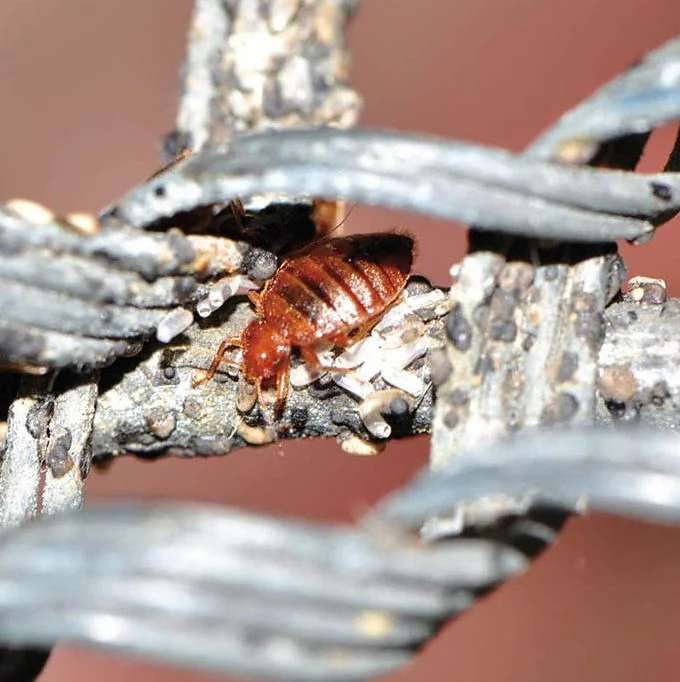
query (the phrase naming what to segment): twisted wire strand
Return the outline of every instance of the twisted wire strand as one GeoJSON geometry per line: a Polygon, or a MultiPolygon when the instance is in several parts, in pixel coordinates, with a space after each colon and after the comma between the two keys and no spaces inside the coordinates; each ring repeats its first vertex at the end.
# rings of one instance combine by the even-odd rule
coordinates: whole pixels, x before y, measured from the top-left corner
{"type": "Polygon", "coordinates": [[[438,623],[473,604],[475,593],[523,569],[527,559],[517,550],[480,538],[424,549],[412,540],[398,542],[387,533],[381,540],[361,531],[270,519],[233,510],[183,505],[157,506],[124,505],[89,509],[76,514],[40,519],[4,537],[0,546],[0,635],[6,641],[42,645],[68,640],[215,671],[231,671],[287,679],[360,679],[385,672],[406,663],[413,650],[435,632],[438,623]]]}
{"type": "Polygon", "coordinates": [[[680,461],[677,436],[639,430],[585,430],[546,437],[541,433],[467,453],[441,471],[428,472],[375,507],[358,530],[269,518],[233,510],[181,504],[150,506],[135,504],[110,505],[37,520],[3,536],[0,542],[0,635],[5,642],[36,646],[68,641],[217,672],[237,672],[281,679],[326,680],[358,680],[402,666],[442,622],[471,606],[479,593],[524,569],[530,557],[550,542],[567,512],[597,509],[668,523],[680,522],[680,461]],[[433,515],[457,508],[465,510],[460,527],[443,541],[421,545],[408,531],[433,515]],[[531,513],[547,507],[551,514],[531,513]]]}
{"type": "MultiPolygon", "coordinates": [[[[40,648],[65,640],[212,670],[245,672],[286,679],[360,679],[401,666],[444,620],[470,606],[478,593],[523,569],[527,559],[553,538],[568,510],[601,509],[675,524],[680,517],[680,469],[675,462],[676,437],[630,431],[551,433],[550,439],[517,440],[468,454],[440,472],[430,473],[375,509],[362,532],[272,520],[231,511],[172,505],[156,508],[124,505],[37,519],[0,537],[0,636],[7,646],[1,653],[0,676],[18,660],[25,680],[37,673],[46,655],[40,648]],[[406,531],[434,514],[452,514],[456,523],[429,536],[448,540],[421,546],[406,531]]],[[[571,240],[609,241],[647,236],[660,221],[678,209],[677,178],[670,173],[645,176],[604,170],[560,168],[493,150],[414,137],[323,131],[242,137],[227,157],[207,151],[178,165],[127,195],[115,208],[115,218],[143,228],[176,211],[267,191],[333,195],[451,218],[511,233],[571,240]],[[369,151],[353,161],[359,142],[369,151]]],[[[674,39],[566,116],[533,147],[542,158],[567,157],[565,150],[573,142],[580,162],[595,154],[600,144],[616,137],[644,134],[656,126],[680,118],[677,66],[680,39],[674,39]]],[[[0,247],[21,252],[47,231],[16,230],[8,238],[14,217],[0,211],[0,247]]],[[[29,322],[21,317],[1,338],[9,349],[29,322]]],[[[121,237],[104,228],[111,249],[121,237]]],[[[87,238],[82,235],[73,243],[79,257],[87,238]]],[[[676,170],[677,149],[672,152],[666,171],[676,170]]],[[[141,262],[131,269],[149,279],[141,262]]]]}
{"type": "Polygon", "coordinates": [[[591,428],[579,429],[551,429],[549,433],[541,430],[461,455],[436,471],[423,473],[408,485],[379,504],[373,513],[383,521],[416,528],[432,517],[449,515],[456,510],[466,510],[477,500],[503,497],[506,513],[521,514],[535,505],[550,504],[580,511],[605,511],[665,524],[680,524],[680,439],[673,433],[627,427],[610,430],[591,428]]]}

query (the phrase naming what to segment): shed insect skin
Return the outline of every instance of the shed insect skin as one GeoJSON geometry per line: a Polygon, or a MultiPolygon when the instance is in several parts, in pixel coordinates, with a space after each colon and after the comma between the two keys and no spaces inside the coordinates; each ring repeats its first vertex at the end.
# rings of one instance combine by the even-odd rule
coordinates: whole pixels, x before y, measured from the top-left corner
{"type": "Polygon", "coordinates": [[[292,349],[297,349],[301,357],[314,368],[321,370],[316,354],[316,347],[322,342],[329,342],[340,347],[348,347],[363,337],[401,294],[410,275],[414,257],[415,241],[409,234],[377,233],[320,240],[286,259],[260,292],[250,292],[249,297],[255,308],[256,318],[247,325],[240,336],[225,339],[221,344],[206,374],[197,385],[210,380],[224,359],[228,347],[243,348],[242,370],[246,379],[255,385],[260,404],[263,385],[274,383],[276,388],[275,413],[279,413],[287,396],[292,349]]]}

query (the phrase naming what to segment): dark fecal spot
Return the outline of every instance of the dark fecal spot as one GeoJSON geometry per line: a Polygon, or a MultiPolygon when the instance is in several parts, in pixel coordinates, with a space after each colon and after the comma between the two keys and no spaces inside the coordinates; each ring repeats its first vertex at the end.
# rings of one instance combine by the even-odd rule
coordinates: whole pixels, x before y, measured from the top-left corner
{"type": "Polygon", "coordinates": [[[135,269],[146,282],[153,282],[159,277],[159,265],[152,256],[140,256],[134,265],[135,269]]]}
{"type": "Polygon", "coordinates": [[[668,398],[670,398],[670,388],[667,382],[663,380],[656,382],[652,388],[651,395],[651,402],[654,406],[661,407],[668,398]]]}
{"type": "Polygon", "coordinates": [[[627,310],[627,318],[629,322],[633,323],[637,321],[638,320],[638,316],[637,312],[633,310],[629,310],[628,312],[627,310]]]}
{"type": "Polygon", "coordinates": [[[490,326],[489,331],[491,339],[508,343],[513,342],[517,335],[517,326],[513,319],[502,318],[493,321],[490,326]]]}
{"type": "Polygon", "coordinates": [[[488,355],[484,355],[477,360],[473,373],[474,374],[483,378],[488,374],[493,371],[493,364],[492,360],[488,355]]]}
{"type": "Polygon", "coordinates": [[[579,310],[576,315],[576,319],[574,325],[574,330],[577,337],[584,341],[592,352],[597,352],[604,338],[606,330],[604,316],[598,310],[579,310]]]}
{"type": "Polygon", "coordinates": [[[291,424],[295,430],[300,431],[304,428],[307,423],[309,419],[309,413],[307,407],[294,407],[291,411],[290,416],[291,424]]]}
{"type": "Polygon", "coordinates": [[[556,280],[559,275],[559,267],[552,265],[544,268],[544,277],[546,281],[552,281],[556,280]]]}
{"type": "Polygon", "coordinates": [[[615,399],[606,399],[605,402],[605,406],[608,411],[614,419],[620,419],[625,416],[627,410],[625,402],[621,400],[615,399]]]}
{"type": "Polygon", "coordinates": [[[484,326],[488,317],[489,313],[489,309],[488,305],[484,304],[478,304],[474,309],[472,313],[472,319],[475,325],[476,325],[480,328],[484,326]]]}
{"type": "Polygon", "coordinates": [[[29,410],[26,419],[25,426],[30,435],[35,439],[41,438],[46,433],[49,424],[54,412],[55,403],[54,398],[50,396],[46,396],[45,398],[35,403],[29,410]]]}
{"type": "Polygon", "coordinates": [[[433,384],[438,387],[442,385],[448,379],[452,372],[452,366],[448,358],[446,350],[442,348],[440,349],[435,349],[430,356],[430,373],[433,384]]]}
{"type": "Polygon", "coordinates": [[[494,316],[507,319],[512,317],[517,306],[518,298],[516,289],[508,291],[498,289],[493,295],[490,304],[491,311],[494,316]]]}
{"type": "Polygon", "coordinates": [[[167,237],[170,248],[180,264],[189,264],[195,259],[195,252],[191,243],[182,232],[182,231],[176,228],[171,228],[167,233],[167,237]]]}
{"type": "Polygon", "coordinates": [[[166,189],[164,185],[161,184],[157,184],[153,189],[153,193],[155,197],[160,198],[165,198],[166,194],[166,189]]]}
{"type": "Polygon", "coordinates": [[[557,382],[564,382],[572,379],[579,365],[579,357],[577,353],[571,352],[564,352],[561,357],[557,373],[557,382]]]}
{"type": "Polygon", "coordinates": [[[170,163],[179,155],[192,147],[189,133],[173,130],[164,136],[161,141],[161,151],[163,158],[166,163],[170,163]]]}
{"type": "Polygon", "coordinates": [[[676,299],[668,299],[661,307],[660,312],[661,317],[674,316],[680,314],[680,300],[676,299]]]}
{"type": "Polygon", "coordinates": [[[561,424],[569,422],[573,416],[577,413],[579,404],[575,396],[566,392],[561,392],[555,398],[550,405],[547,406],[543,414],[543,423],[548,425],[561,424]]]}
{"type": "Polygon", "coordinates": [[[661,182],[654,181],[650,183],[650,188],[652,192],[653,196],[663,201],[668,202],[672,201],[673,197],[673,193],[671,187],[661,182]]]}
{"type": "Polygon", "coordinates": [[[527,335],[522,344],[522,347],[525,352],[527,352],[532,348],[535,343],[537,339],[536,335],[531,333],[527,335]]]}
{"type": "Polygon", "coordinates": [[[46,453],[46,461],[54,477],[57,478],[63,477],[73,467],[74,463],[72,458],[69,453],[72,443],[72,435],[70,430],[65,427],[58,427],[57,433],[52,436],[49,448],[46,453]]]}
{"type": "Polygon", "coordinates": [[[405,399],[401,398],[395,398],[390,402],[385,411],[385,415],[388,416],[401,417],[406,416],[409,412],[409,407],[408,403],[405,399]]]}
{"type": "Polygon", "coordinates": [[[443,418],[443,422],[446,428],[453,429],[459,424],[460,420],[459,416],[455,410],[450,410],[445,413],[443,418]]]}
{"type": "Polygon", "coordinates": [[[181,304],[187,302],[195,293],[197,286],[193,280],[187,277],[181,277],[176,279],[173,285],[173,291],[176,301],[181,304]]]}
{"type": "Polygon", "coordinates": [[[471,347],[472,337],[472,329],[470,324],[463,313],[461,303],[456,303],[453,307],[448,316],[446,322],[446,329],[448,337],[456,349],[463,352],[467,351],[471,347]]]}
{"type": "Polygon", "coordinates": [[[464,390],[459,388],[453,390],[450,394],[448,398],[449,402],[453,405],[457,406],[461,406],[467,404],[470,399],[468,393],[464,390]]]}

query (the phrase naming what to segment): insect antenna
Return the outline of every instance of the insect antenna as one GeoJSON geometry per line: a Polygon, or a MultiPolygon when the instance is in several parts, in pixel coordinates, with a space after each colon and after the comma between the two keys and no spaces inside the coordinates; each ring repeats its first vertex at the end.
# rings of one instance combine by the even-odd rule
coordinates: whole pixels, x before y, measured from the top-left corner
{"type": "Polygon", "coordinates": [[[308,250],[315,248],[333,239],[333,234],[344,225],[350,216],[357,204],[353,203],[340,221],[327,231],[310,242],[296,248],[290,251],[285,254],[286,259],[293,258],[302,254],[308,250]]]}
{"type": "Polygon", "coordinates": [[[345,201],[315,199],[312,206],[311,218],[315,225],[317,238],[315,242],[334,232],[342,226],[346,221],[356,205],[355,203],[351,205],[350,209],[346,212],[343,218],[338,222],[338,216],[344,209],[346,205],[345,201]]]}

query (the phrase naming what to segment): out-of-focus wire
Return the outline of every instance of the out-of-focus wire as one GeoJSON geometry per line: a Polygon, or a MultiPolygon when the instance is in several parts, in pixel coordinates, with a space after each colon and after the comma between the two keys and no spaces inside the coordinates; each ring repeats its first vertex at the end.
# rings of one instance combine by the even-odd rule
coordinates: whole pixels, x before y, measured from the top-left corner
{"type": "Polygon", "coordinates": [[[425,548],[412,539],[265,518],[231,510],[184,505],[150,507],[123,504],[38,520],[4,536],[0,544],[0,637],[5,641],[44,646],[57,641],[77,642],[216,671],[230,671],[296,680],[361,679],[383,673],[406,662],[411,651],[432,635],[440,622],[474,603],[474,595],[524,568],[527,559],[517,549],[481,538],[425,548]]]}
{"type": "Polygon", "coordinates": [[[595,509],[669,523],[680,523],[680,438],[630,429],[620,430],[540,433],[463,455],[448,467],[427,473],[377,506],[358,530],[263,517],[234,510],[180,504],[155,506],[120,504],[38,519],[0,538],[0,638],[6,642],[38,647],[68,641],[201,669],[297,680],[359,680],[399,667],[447,619],[472,606],[478,594],[525,568],[529,557],[550,542],[566,513],[595,509]],[[436,515],[458,520],[435,542],[421,544],[411,531],[436,515]]]}
{"type": "Polygon", "coordinates": [[[661,523],[680,524],[680,439],[676,434],[626,427],[617,430],[592,428],[542,431],[493,444],[487,448],[466,453],[454,458],[439,470],[423,473],[410,484],[380,503],[374,513],[381,520],[416,528],[432,517],[469,513],[477,502],[476,514],[481,514],[484,503],[496,513],[522,514],[533,506],[543,504],[558,505],[574,511],[604,511],[661,523]]]}

